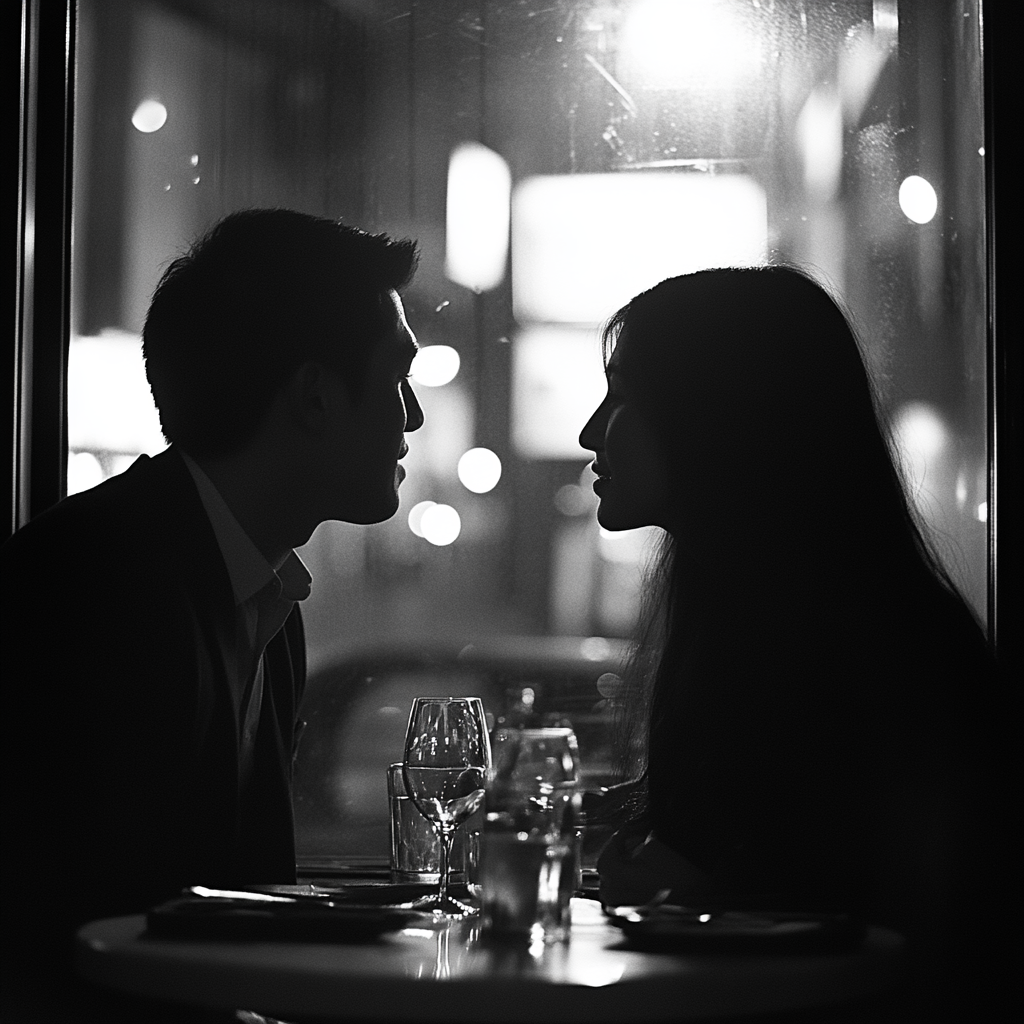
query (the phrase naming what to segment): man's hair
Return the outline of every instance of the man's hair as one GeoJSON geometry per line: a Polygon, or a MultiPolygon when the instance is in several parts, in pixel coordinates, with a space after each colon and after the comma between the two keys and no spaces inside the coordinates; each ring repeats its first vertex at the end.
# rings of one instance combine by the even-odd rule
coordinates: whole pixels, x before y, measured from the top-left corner
{"type": "Polygon", "coordinates": [[[166,439],[196,456],[218,457],[239,450],[253,435],[276,394],[305,361],[317,361],[340,374],[352,398],[359,399],[370,355],[389,325],[390,309],[385,296],[410,282],[419,259],[415,242],[370,234],[342,223],[283,209],[256,209],[233,213],[219,222],[168,267],[154,293],[143,331],[143,350],[148,378],[166,439]]]}

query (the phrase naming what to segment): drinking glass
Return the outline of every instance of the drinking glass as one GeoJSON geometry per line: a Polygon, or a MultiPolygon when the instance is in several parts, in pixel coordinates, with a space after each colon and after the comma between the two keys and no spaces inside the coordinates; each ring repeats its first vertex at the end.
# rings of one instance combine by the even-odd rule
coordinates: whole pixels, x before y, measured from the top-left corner
{"type": "Polygon", "coordinates": [[[572,895],[578,884],[579,842],[576,829],[580,805],[578,748],[575,735],[570,728],[500,729],[494,735],[493,764],[488,783],[486,822],[480,840],[478,875],[482,893],[483,926],[492,936],[521,937],[550,942],[568,939],[572,895]]]}
{"type": "Polygon", "coordinates": [[[416,907],[445,916],[462,916],[476,912],[474,908],[450,896],[447,891],[454,834],[461,824],[477,810],[483,802],[487,775],[490,768],[490,747],[482,701],[475,697],[420,697],[413,700],[405,745],[403,774],[407,793],[421,814],[430,821],[440,840],[439,890],[417,902],[416,907]]]}

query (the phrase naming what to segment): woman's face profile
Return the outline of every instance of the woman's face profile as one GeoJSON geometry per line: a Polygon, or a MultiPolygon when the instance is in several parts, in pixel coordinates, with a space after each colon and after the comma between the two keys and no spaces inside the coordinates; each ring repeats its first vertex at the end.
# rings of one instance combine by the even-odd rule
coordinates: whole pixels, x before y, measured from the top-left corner
{"type": "Polygon", "coordinates": [[[600,502],[597,515],[599,524],[610,531],[617,531],[655,525],[668,529],[673,518],[669,507],[668,464],[662,453],[662,447],[655,432],[630,389],[621,369],[621,357],[627,334],[625,327],[620,334],[614,351],[607,365],[608,393],[580,434],[580,445],[595,452],[593,468],[598,478],[593,485],[600,502]]]}

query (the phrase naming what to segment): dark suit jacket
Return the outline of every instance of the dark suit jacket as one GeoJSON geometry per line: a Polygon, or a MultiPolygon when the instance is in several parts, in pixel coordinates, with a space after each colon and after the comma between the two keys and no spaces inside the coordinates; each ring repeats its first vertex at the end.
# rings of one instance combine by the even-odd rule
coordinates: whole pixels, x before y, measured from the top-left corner
{"type": "Polygon", "coordinates": [[[5,861],[28,881],[24,914],[55,916],[66,929],[89,918],[141,911],[192,884],[288,883],[295,879],[291,776],[297,709],[305,679],[304,637],[298,607],[266,649],[264,697],[251,791],[244,801],[238,787],[238,729],[230,695],[228,670],[234,649],[235,611],[227,570],[195,485],[180,455],[173,448],[154,458],[141,457],[126,473],[64,501],[26,525],[0,549],[5,709],[8,735],[18,738],[5,773],[5,861]]]}

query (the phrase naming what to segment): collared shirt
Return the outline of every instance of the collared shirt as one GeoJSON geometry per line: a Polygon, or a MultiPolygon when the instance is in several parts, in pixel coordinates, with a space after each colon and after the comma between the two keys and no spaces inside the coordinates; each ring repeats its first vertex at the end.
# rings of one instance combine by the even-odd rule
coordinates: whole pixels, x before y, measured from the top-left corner
{"type": "Polygon", "coordinates": [[[236,612],[236,659],[230,683],[240,737],[240,784],[244,787],[252,770],[254,748],[263,700],[263,653],[267,644],[281,628],[297,601],[304,600],[310,593],[311,575],[293,550],[275,570],[242,527],[209,477],[186,452],[181,453],[195,483],[224,559],[233,593],[236,612]]]}

